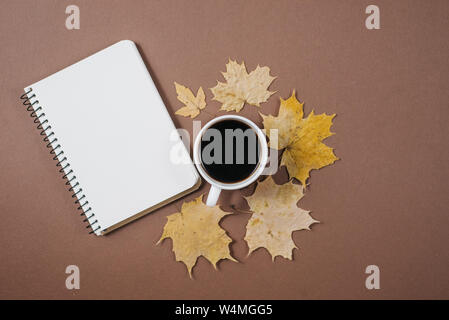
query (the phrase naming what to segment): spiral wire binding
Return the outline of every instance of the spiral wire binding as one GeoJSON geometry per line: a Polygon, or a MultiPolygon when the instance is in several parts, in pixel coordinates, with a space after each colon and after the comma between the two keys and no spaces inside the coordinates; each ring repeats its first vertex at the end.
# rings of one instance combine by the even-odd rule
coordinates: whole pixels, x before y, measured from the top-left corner
{"type": "Polygon", "coordinates": [[[60,144],[58,144],[54,147],[52,147],[53,143],[58,141],[53,131],[51,131],[51,126],[45,117],[45,113],[39,104],[39,100],[30,101],[34,98],[37,98],[34,92],[31,96],[27,96],[34,90],[30,87],[29,90],[20,96],[20,98],[32,118],[34,118],[34,123],[37,124],[37,129],[41,130],[39,135],[44,136],[43,140],[46,144],[46,147],[50,149],[50,154],[54,155],[52,159],[58,161],[56,166],[60,167],[59,172],[65,174],[61,177],[66,180],[67,180],[65,184],[69,187],[68,191],[72,193],[72,197],[77,199],[73,202],[78,205],[77,210],[81,210],[83,212],[79,216],[85,216],[84,222],[90,223],[85,227],[93,229],[88,233],[91,234],[101,229],[97,219],[92,222],[91,221],[95,216],[91,207],[86,207],[89,203],[86,198],[85,194],[83,194],[83,190],[80,186],[72,169],[70,169],[70,164],[65,156],[60,161],[58,157],[64,154],[64,152],[60,144]],[[37,103],[37,108],[33,107],[37,103]]]}

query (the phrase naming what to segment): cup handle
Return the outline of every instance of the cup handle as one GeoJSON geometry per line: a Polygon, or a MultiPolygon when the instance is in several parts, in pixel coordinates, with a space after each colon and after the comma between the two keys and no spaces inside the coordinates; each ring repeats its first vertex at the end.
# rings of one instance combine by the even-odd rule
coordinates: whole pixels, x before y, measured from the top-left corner
{"type": "Polygon", "coordinates": [[[210,188],[206,203],[206,205],[211,207],[215,206],[218,200],[219,196],[221,192],[221,189],[213,185],[211,185],[211,188],[210,188]]]}

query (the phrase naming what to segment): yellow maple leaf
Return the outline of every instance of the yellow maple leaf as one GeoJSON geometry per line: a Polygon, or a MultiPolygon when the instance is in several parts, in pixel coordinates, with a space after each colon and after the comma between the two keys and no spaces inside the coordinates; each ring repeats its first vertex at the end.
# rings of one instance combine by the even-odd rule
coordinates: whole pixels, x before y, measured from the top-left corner
{"type": "Polygon", "coordinates": [[[270,175],[267,179],[257,185],[254,194],[246,198],[251,210],[253,213],[247,225],[245,239],[249,247],[249,254],[258,248],[263,247],[268,250],[272,257],[273,261],[276,256],[280,256],[292,260],[292,249],[297,248],[292,239],[292,232],[299,230],[310,230],[310,225],[319,222],[310,217],[310,212],[300,208],[296,204],[303,196],[303,187],[290,181],[282,185],[276,184],[270,175]]]}
{"type": "Polygon", "coordinates": [[[198,257],[202,256],[209,260],[215,268],[218,261],[222,259],[228,259],[238,262],[230,255],[229,245],[233,240],[225,234],[227,233],[219,226],[219,222],[223,217],[233,213],[222,211],[218,206],[212,207],[206,206],[202,201],[202,195],[191,202],[183,202],[181,212],[175,213],[167,217],[168,220],[158,244],[168,237],[172,239],[173,243],[173,250],[177,261],[182,261],[187,267],[190,277],[192,276],[192,269],[196,263],[198,257]]]}
{"type": "Polygon", "coordinates": [[[267,90],[270,85],[275,78],[269,75],[270,70],[267,66],[263,67],[257,66],[256,69],[248,74],[244,62],[240,64],[230,59],[226,67],[227,71],[222,73],[227,83],[224,83],[217,81],[217,85],[213,88],[210,89],[214,95],[213,99],[222,103],[221,110],[239,112],[243,107],[245,103],[255,106],[260,106],[260,103],[267,101],[270,96],[274,93],[267,90]]]}
{"type": "Polygon", "coordinates": [[[300,181],[304,187],[312,169],[318,169],[331,164],[338,160],[332,149],[321,141],[334,134],[329,131],[335,114],[329,115],[323,114],[315,115],[313,111],[304,119],[303,104],[296,99],[294,90],[291,97],[286,100],[280,99],[280,107],[278,116],[265,115],[261,114],[267,135],[270,137],[270,129],[278,129],[278,145],[270,145],[270,147],[280,150],[285,148],[282,155],[281,164],[286,166],[290,177],[294,177],[300,181]]]}
{"type": "Polygon", "coordinates": [[[192,91],[188,88],[175,82],[174,82],[177,94],[177,99],[186,106],[179,108],[175,113],[181,116],[195,118],[200,112],[200,110],[206,108],[205,94],[202,87],[199,88],[195,97],[192,91]]]}

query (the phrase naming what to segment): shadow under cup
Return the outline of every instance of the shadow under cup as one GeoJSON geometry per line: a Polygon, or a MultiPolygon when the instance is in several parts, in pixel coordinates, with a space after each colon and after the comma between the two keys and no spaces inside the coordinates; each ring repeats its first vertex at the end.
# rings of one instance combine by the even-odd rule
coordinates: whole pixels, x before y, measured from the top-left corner
{"type": "Polygon", "coordinates": [[[234,119],[226,119],[215,123],[205,130],[201,138],[200,152],[201,165],[206,173],[213,179],[219,182],[227,184],[238,183],[243,181],[250,177],[257,169],[259,165],[261,148],[257,133],[247,124],[241,121],[234,119]]]}

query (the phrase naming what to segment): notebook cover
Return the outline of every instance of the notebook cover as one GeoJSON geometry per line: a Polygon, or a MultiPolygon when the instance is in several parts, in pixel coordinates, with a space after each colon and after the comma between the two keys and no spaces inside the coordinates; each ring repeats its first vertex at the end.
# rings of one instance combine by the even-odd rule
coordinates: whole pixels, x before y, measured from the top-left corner
{"type": "Polygon", "coordinates": [[[48,120],[42,127],[52,126],[45,133],[54,132],[48,140],[62,166],[64,172],[83,211],[87,210],[86,217],[97,235],[109,232],[198,188],[201,181],[179,136],[167,110],[133,41],[124,40],[25,88],[33,108],[41,123],[48,120]],[[187,161],[179,163],[179,156],[187,161]],[[170,159],[177,154],[178,159],[170,159]]]}

